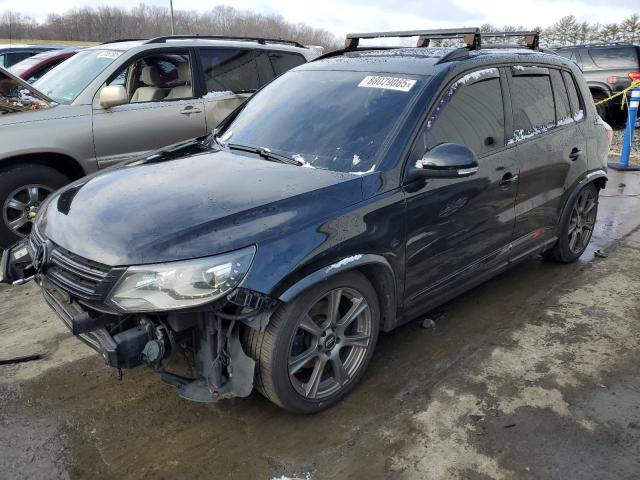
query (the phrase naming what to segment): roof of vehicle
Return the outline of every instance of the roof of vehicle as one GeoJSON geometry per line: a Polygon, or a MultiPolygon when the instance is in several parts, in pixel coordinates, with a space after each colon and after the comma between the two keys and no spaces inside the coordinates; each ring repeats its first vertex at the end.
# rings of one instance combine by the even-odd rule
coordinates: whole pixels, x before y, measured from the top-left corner
{"type": "Polygon", "coordinates": [[[168,36],[145,40],[136,40],[112,41],[94,46],[88,48],[91,50],[114,50],[123,52],[136,48],[140,48],[140,50],[155,48],[162,46],[171,47],[176,46],[214,46],[238,48],[247,48],[277,50],[283,51],[300,52],[312,51],[313,49],[288,40],[266,39],[262,39],[258,37],[211,37],[207,38],[198,36],[168,36]]]}
{"type": "Polygon", "coordinates": [[[70,56],[74,54],[83,49],[82,47],[71,47],[67,48],[52,50],[46,50],[42,52],[36,54],[29,58],[32,60],[45,60],[62,56],[70,56]]]}
{"type": "Polygon", "coordinates": [[[38,50],[47,51],[51,50],[62,49],[66,46],[56,45],[34,44],[33,45],[27,44],[0,44],[0,50],[10,51],[11,50],[22,50],[26,49],[31,50],[38,50]]]}
{"type": "Polygon", "coordinates": [[[506,64],[523,62],[540,63],[561,66],[574,65],[571,61],[558,55],[538,50],[533,50],[521,48],[491,48],[476,50],[471,50],[448,48],[414,47],[374,49],[369,50],[364,47],[360,50],[346,51],[336,55],[329,54],[311,62],[297,67],[296,70],[342,70],[365,71],[387,73],[400,73],[422,75],[432,75],[438,70],[462,64],[482,65],[500,63],[506,64]]]}

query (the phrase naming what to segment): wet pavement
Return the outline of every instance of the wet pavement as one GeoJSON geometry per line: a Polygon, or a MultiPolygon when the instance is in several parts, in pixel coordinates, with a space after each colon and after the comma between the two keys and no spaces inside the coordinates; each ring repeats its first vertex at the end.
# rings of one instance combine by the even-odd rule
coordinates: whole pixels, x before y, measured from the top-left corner
{"type": "Polygon", "coordinates": [[[333,409],[308,418],[281,411],[258,394],[210,406],[183,401],[153,373],[140,369],[126,373],[121,383],[93,352],[67,333],[31,284],[12,290],[0,287],[0,358],[43,352],[45,359],[18,365],[0,366],[0,470],[6,478],[236,478],[240,479],[305,478],[473,478],[637,478],[640,466],[640,382],[636,373],[640,352],[640,302],[629,292],[640,292],[640,233],[632,233],[640,223],[640,173],[611,172],[608,188],[602,192],[597,225],[592,244],[579,262],[565,266],[533,259],[446,304],[431,314],[436,328],[423,329],[417,321],[382,336],[366,376],[350,396],[333,409]],[[593,257],[595,249],[606,252],[609,258],[593,257]]]}

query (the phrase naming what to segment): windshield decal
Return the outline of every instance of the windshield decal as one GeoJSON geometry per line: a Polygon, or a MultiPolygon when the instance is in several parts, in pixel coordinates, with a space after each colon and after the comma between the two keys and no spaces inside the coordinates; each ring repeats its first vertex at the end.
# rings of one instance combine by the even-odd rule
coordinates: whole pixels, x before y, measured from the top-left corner
{"type": "Polygon", "coordinates": [[[409,92],[416,82],[416,80],[395,77],[373,76],[366,76],[358,85],[358,87],[365,88],[372,88],[385,89],[405,92],[409,92]]]}
{"type": "Polygon", "coordinates": [[[100,58],[115,59],[119,57],[122,53],[123,52],[113,50],[109,50],[107,51],[103,51],[99,53],[96,57],[96,58],[100,58]]]}

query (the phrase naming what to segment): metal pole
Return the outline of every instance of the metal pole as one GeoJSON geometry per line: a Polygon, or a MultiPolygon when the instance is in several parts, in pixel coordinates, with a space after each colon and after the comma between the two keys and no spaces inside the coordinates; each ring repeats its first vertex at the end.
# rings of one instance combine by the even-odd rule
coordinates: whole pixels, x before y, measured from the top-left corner
{"type": "Polygon", "coordinates": [[[173,35],[175,34],[174,23],[174,19],[173,2],[174,1],[170,0],[170,9],[171,31],[171,35],[173,35]]]}
{"type": "Polygon", "coordinates": [[[640,100],[640,86],[630,91],[628,107],[628,115],[623,144],[619,163],[610,164],[611,167],[617,170],[640,170],[640,165],[630,164],[630,156],[632,143],[640,100]]]}

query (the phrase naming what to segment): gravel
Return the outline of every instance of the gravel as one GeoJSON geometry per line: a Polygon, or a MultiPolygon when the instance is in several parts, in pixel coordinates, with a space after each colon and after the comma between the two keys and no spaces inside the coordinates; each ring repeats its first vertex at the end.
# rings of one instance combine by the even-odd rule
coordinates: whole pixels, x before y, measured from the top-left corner
{"type": "MultiPolygon", "coordinates": [[[[610,151],[611,155],[620,155],[622,148],[624,136],[624,129],[620,129],[618,130],[614,130],[614,135],[610,151]]],[[[631,156],[636,159],[640,158],[640,129],[636,128],[632,141],[631,156]]]]}

